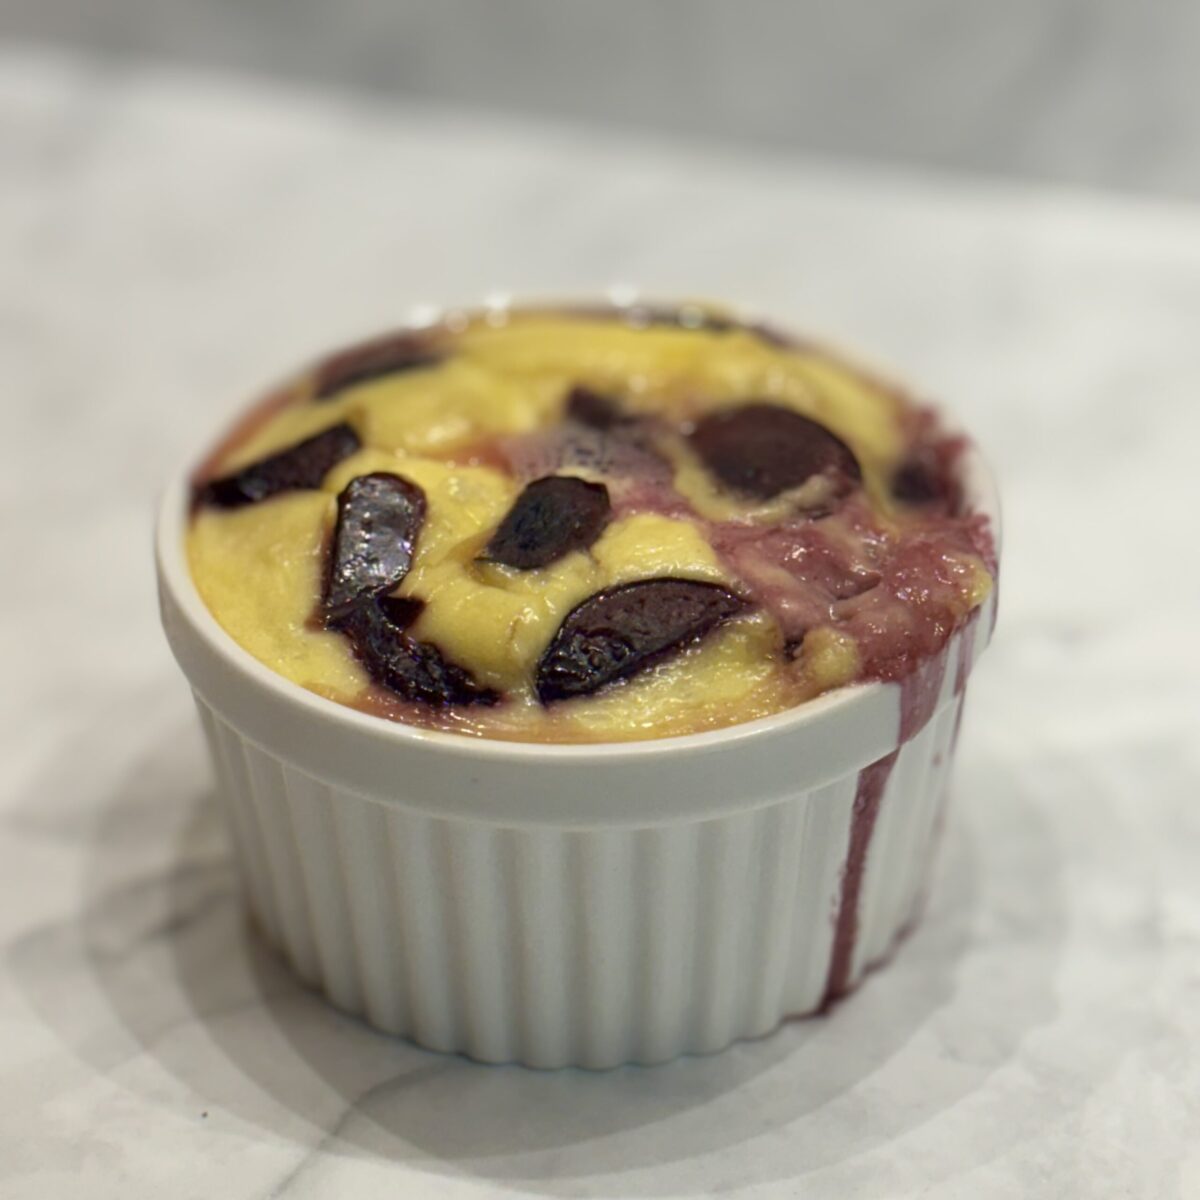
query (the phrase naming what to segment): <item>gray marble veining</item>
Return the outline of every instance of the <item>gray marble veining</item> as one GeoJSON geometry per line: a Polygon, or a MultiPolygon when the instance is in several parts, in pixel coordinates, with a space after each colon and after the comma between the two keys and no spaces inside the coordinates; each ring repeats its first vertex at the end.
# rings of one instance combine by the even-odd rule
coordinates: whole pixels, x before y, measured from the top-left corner
{"type": "Polygon", "coordinates": [[[997,188],[819,168],[788,158],[710,155],[662,144],[348,101],[55,55],[0,54],[0,482],[6,574],[0,626],[0,1195],[10,1198],[275,1197],[696,1196],[843,1198],[1182,1198],[1200,1194],[1200,910],[1196,714],[1200,709],[1200,577],[1193,548],[1200,372],[1200,213],[1063,192],[997,188]],[[952,402],[998,463],[1008,514],[999,637],[973,681],[952,821],[929,914],[894,962],[833,1014],[714,1058],[596,1076],[488,1069],[422,1052],[340,1017],[298,986],[245,927],[187,696],[157,630],[148,553],[151,501],[167,473],[245,395],[315,348],[388,323],[415,301],[464,299],[493,288],[575,295],[623,280],[666,294],[729,296],[868,349],[952,402]]]}

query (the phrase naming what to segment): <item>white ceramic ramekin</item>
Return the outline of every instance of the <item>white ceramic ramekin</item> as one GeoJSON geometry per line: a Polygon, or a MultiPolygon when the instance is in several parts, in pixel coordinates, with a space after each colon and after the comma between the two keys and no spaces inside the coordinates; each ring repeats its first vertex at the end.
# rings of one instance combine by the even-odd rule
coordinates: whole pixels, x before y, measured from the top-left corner
{"type": "MultiPolygon", "coordinates": [[[[482,740],[395,724],[327,700],[286,681],[245,652],[215,623],[192,582],[184,551],[189,491],[182,473],[164,498],[156,537],[161,614],[169,643],[193,689],[211,752],[250,909],[267,938],[338,1007],[434,1050],[457,1051],[486,1062],[601,1068],[719,1050],[736,1039],[766,1034],[787,1017],[819,1011],[880,962],[917,916],[939,825],[967,675],[991,633],[996,597],[908,684],[857,684],[759,721],[691,736],[605,745],[541,745],[482,740]]],[[[991,476],[973,449],[963,457],[963,480],[969,503],[999,527],[991,476]]]]}

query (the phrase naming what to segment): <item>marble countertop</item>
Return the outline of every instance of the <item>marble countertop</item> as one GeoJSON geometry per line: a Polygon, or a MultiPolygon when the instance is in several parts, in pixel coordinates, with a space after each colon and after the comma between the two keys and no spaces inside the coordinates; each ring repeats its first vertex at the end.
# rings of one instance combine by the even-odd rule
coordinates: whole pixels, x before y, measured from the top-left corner
{"type": "Polygon", "coordinates": [[[1200,210],[734,155],[233,83],[216,77],[98,66],[83,57],[0,54],[0,490],[5,506],[0,752],[0,1192],[5,1200],[425,1196],[936,1198],[1188,1197],[1200,1194],[1200,574],[1195,546],[1196,448],[1200,443],[1200,210]],[[938,884],[927,919],[891,965],[831,1015],[709,1059],[596,1075],[485,1068],[412,1049],[335,1014],[299,986],[245,929],[186,690],[157,631],[149,548],[151,501],[173,465],[247,394],[316,348],[387,324],[415,302],[466,299],[492,289],[571,295],[626,281],[660,294],[728,296],[870,350],[954,405],[997,462],[1007,518],[1001,627],[974,681],[938,884]]]}
{"type": "Polygon", "coordinates": [[[1000,4],[954,0],[679,0],[557,4],[550,0],[339,0],[257,0],[0,0],[0,37],[48,39],[119,57],[161,58],[430,101],[537,114],[790,150],[1058,181],[1200,199],[1200,108],[1195,101],[1196,60],[1200,54],[1200,5],[1179,0],[1007,0],[1000,4]]]}

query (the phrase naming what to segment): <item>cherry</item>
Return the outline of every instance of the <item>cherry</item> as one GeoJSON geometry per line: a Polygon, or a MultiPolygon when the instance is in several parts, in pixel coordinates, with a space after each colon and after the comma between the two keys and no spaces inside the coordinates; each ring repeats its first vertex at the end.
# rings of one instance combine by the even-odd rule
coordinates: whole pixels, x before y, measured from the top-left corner
{"type": "Polygon", "coordinates": [[[360,449],[361,442],[350,424],[340,423],[279,452],[262,459],[226,476],[212,480],[196,489],[196,502],[224,508],[234,508],[262,501],[284,491],[318,488],[327,473],[341,461],[360,449]]]}
{"type": "Polygon", "coordinates": [[[526,486],[491,538],[482,555],[484,560],[524,570],[545,567],[573,551],[587,549],[597,540],[612,516],[607,487],[570,476],[548,476],[534,481],[526,486]]]}
{"type": "Polygon", "coordinates": [[[418,618],[426,606],[423,601],[414,597],[400,597],[388,595],[379,595],[375,600],[376,605],[390,622],[401,630],[407,630],[418,618]]]}
{"type": "Polygon", "coordinates": [[[356,605],[383,592],[392,591],[411,569],[416,542],[426,516],[426,497],[421,488],[400,476],[382,472],[357,477],[339,494],[330,568],[323,605],[326,621],[332,625],[344,619],[356,605]]]}
{"type": "Polygon", "coordinates": [[[628,424],[633,419],[623,413],[619,403],[611,397],[578,385],[569,392],[564,413],[569,420],[596,430],[607,431],[624,424],[628,424]]]}
{"type": "Polygon", "coordinates": [[[582,602],[567,615],[537,665],[535,689],[542,704],[590,694],[617,680],[628,678],[676,654],[746,608],[746,602],[717,584],[674,578],[654,578],[619,586],[599,592],[582,602]]]}
{"type": "Polygon", "coordinates": [[[478,683],[467,670],[448,660],[435,644],[414,639],[392,620],[379,604],[368,602],[353,609],[340,627],[349,639],[355,654],[373,680],[404,699],[436,708],[471,705],[494,705],[501,699],[499,692],[478,683]]]}
{"type": "Polygon", "coordinates": [[[800,486],[816,474],[827,473],[855,483],[861,479],[861,471],[855,456],[846,443],[817,422],[787,407],[756,401],[734,408],[717,411],[700,419],[690,437],[691,445],[708,468],[727,488],[756,499],[769,500],[783,491],[800,486]]]}
{"type": "Polygon", "coordinates": [[[326,400],[355,385],[385,376],[435,366],[444,358],[428,336],[413,332],[404,332],[341,352],[327,359],[317,369],[313,398],[319,401],[326,400]]]}
{"type": "Polygon", "coordinates": [[[940,505],[952,512],[956,510],[960,502],[961,490],[953,474],[952,466],[934,451],[918,452],[898,466],[891,479],[891,490],[894,497],[903,503],[918,507],[940,505]]]}

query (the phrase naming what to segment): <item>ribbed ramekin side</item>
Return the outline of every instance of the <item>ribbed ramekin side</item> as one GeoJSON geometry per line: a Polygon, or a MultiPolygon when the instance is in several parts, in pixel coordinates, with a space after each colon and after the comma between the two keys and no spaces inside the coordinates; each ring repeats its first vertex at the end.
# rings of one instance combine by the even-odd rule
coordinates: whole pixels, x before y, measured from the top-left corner
{"type": "Polygon", "coordinates": [[[209,749],[217,785],[217,793],[234,849],[240,878],[251,912],[264,933],[273,944],[282,945],[281,924],[261,830],[251,801],[243,739],[215,714],[198,695],[196,705],[209,749]]]}
{"type": "MultiPolygon", "coordinates": [[[[827,998],[840,907],[848,902],[845,881],[862,776],[848,776],[820,788],[730,816],[640,828],[571,829],[503,826],[429,815],[373,801],[317,781],[247,741],[199,701],[248,900],[264,932],[308,983],[318,986],[336,1006],[432,1049],[462,1052],[482,1061],[600,1068],[718,1050],[738,1038],[766,1034],[785,1017],[818,1010],[827,998]]],[[[957,716],[957,702],[947,704],[920,734],[900,748],[882,791],[854,905],[855,940],[845,984],[853,985],[868,966],[883,957],[914,914],[929,858],[957,716]]]]}

